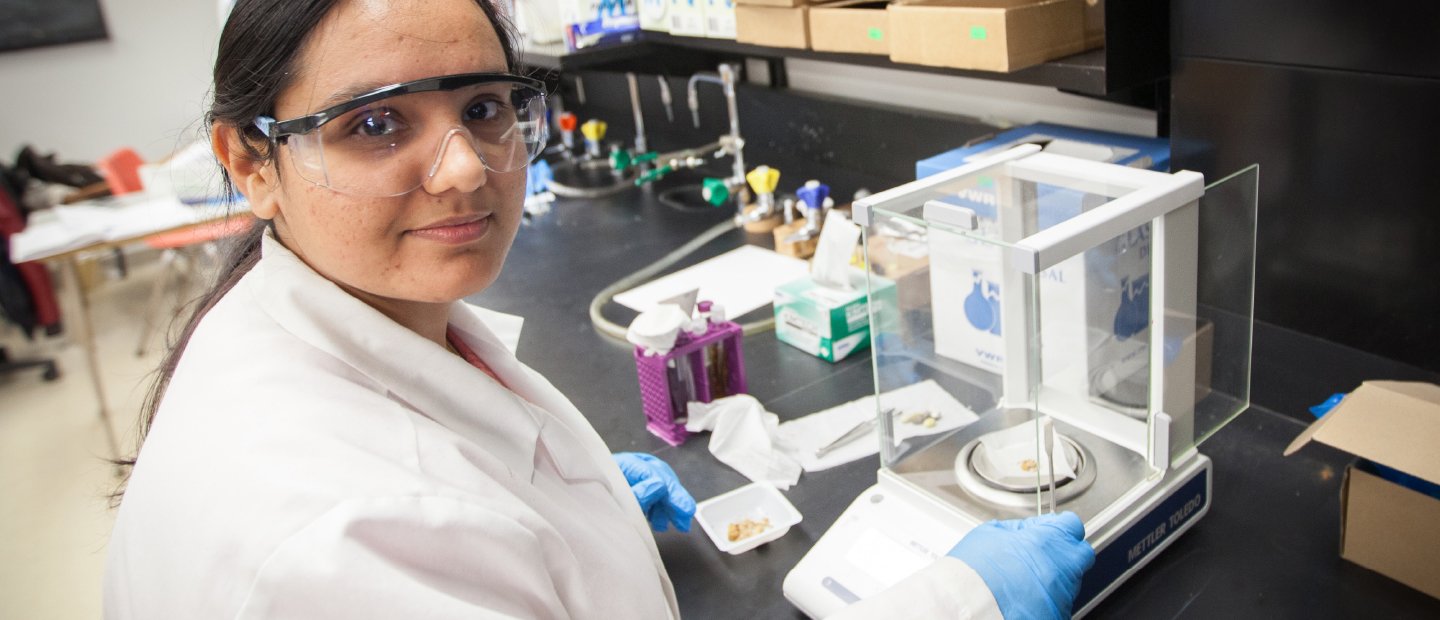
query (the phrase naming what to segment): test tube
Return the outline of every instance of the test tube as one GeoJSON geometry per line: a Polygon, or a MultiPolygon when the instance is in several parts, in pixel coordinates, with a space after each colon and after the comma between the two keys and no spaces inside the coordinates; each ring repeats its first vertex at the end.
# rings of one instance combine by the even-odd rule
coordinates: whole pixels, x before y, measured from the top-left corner
{"type": "MultiPolygon", "coordinates": [[[[718,340],[706,346],[704,354],[705,370],[712,400],[730,395],[728,365],[728,361],[726,357],[726,347],[723,340],[718,340]]],[[[697,307],[704,320],[707,334],[716,322],[723,321],[723,310],[718,305],[708,301],[701,301],[697,307]],[[717,309],[720,313],[720,317],[716,318],[717,309]]]]}
{"type": "Polygon", "coordinates": [[[695,394],[694,377],[688,355],[680,355],[674,357],[667,362],[667,375],[673,418],[676,423],[683,424],[688,420],[688,403],[696,399],[695,394]]]}

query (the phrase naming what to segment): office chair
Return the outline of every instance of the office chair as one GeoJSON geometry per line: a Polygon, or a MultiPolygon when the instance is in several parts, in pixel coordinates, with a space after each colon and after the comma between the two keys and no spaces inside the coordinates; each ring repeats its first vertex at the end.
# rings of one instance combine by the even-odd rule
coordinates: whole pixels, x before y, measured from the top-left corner
{"type": "MultiPolygon", "coordinates": [[[[0,318],[15,324],[30,338],[37,329],[57,334],[60,327],[59,308],[45,267],[35,263],[14,264],[10,261],[9,238],[25,228],[25,218],[5,173],[0,175],[0,318]]],[[[54,360],[11,360],[4,346],[0,346],[0,375],[33,368],[44,368],[43,377],[46,381],[53,381],[60,376],[54,360]]]]}
{"type": "Polygon", "coordinates": [[[0,346],[0,375],[9,374],[34,368],[43,368],[42,379],[48,382],[57,380],[61,375],[55,362],[49,359],[23,360],[11,360],[5,347],[0,346]]]}

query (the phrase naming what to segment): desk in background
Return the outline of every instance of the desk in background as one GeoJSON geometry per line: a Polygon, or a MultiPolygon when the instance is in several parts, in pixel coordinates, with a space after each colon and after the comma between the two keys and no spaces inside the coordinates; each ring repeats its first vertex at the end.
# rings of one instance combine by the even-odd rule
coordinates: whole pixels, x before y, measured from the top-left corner
{"type": "Polygon", "coordinates": [[[136,193],[114,198],[88,201],[57,207],[31,214],[26,229],[11,237],[10,256],[12,263],[40,261],[68,266],[76,285],[80,319],[83,326],[83,343],[93,387],[99,404],[99,414],[112,457],[119,458],[121,453],[110,419],[110,411],[101,376],[89,296],[80,265],[83,256],[101,251],[120,249],[142,241],[151,236],[222,223],[233,217],[248,217],[248,204],[242,201],[225,204],[186,205],[172,197],[136,193]]]}

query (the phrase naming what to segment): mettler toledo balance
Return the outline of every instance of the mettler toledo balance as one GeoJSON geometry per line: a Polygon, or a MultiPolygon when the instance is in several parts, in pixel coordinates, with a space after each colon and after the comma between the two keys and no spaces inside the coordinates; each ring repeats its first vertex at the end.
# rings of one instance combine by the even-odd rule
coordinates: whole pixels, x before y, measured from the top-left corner
{"type": "Polygon", "coordinates": [[[783,592],[801,610],[818,619],[886,588],[948,551],[969,530],[985,520],[1019,518],[1052,511],[1075,511],[1084,522],[1098,561],[1086,576],[1074,608],[1081,617],[1202,517],[1210,505],[1211,462],[1196,447],[1249,404],[1257,170],[1252,167],[1207,188],[1198,172],[1161,173],[1042,152],[1038,145],[1023,145],[863,199],[854,204],[855,221],[862,224],[871,286],[895,284],[895,293],[870,297],[881,460],[877,483],[859,496],[786,578],[783,592]],[[886,393],[928,379],[980,418],[949,432],[930,434],[905,424],[928,412],[902,410],[886,393]]]}

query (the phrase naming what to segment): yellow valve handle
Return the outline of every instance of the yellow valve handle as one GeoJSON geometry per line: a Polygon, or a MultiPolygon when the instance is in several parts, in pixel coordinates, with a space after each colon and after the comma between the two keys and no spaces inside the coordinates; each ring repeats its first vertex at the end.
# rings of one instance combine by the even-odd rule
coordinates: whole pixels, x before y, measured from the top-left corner
{"type": "Polygon", "coordinates": [[[758,194],[769,194],[773,193],[778,184],[780,173],[777,169],[772,168],[768,166],[758,166],[747,174],[745,178],[752,189],[758,194]]]}
{"type": "Polygon", "coordinates": [[[600,120],[592,119],[582,124],[580,128],[582,134],[586,140],[598,142],[604,138],[608,126],[606,122],[600,120]]]}

